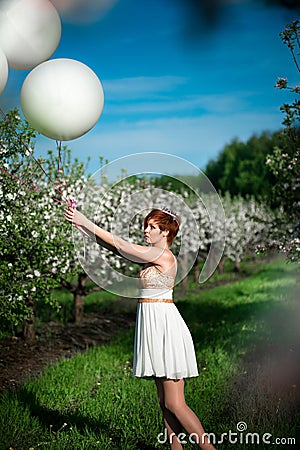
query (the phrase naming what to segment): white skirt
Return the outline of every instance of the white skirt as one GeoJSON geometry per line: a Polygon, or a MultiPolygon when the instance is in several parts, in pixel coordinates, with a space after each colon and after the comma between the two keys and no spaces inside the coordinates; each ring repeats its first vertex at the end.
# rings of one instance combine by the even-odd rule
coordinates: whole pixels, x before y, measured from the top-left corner
{"type": "Polygon", "coordinates": [[[179,379],[198,376],[198,371],[194,347],[191,335],[188,328],[174,303],[155,302],[153,303],[138,303],[137,310],[134,349],[133,372],[134,377],[152,378],[153,377],[165,377],[169,379],[179,379]]]}

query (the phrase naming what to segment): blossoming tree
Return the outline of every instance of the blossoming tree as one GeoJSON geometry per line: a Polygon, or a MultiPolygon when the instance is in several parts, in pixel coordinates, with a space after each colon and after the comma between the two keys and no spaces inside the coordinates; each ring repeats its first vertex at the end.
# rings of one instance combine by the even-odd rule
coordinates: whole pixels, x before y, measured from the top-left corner
{"type": "MultiPolygon", "coordinates": [[[[1,134],[0,143],[0,176],[1,180],[0,199],[0,230],[2,237],[0,244],[0,289],[1,295],[0,318],[2,323],[17,325],[24,320],[24,338],[29,339],[34,339],[34,312],[36,302],[41,300],[52,303],[51,290],[59,284],[63,275],[78,269],[74,263],[72,242],[68,238],[68,227],[61,219],[62,215],[61,204],[67,188],[58,181],[59,174],[55,173],[56,158],[50,155],[47,162],[35,159],[33,155],[35,132],[18,115],[18,111],[14,110],[9,112],[0,123],[1,134]]],[[[67,172],[64,177],[68,180],[77,180],[73,186],[73,190],[79,189],[83,179],[84,168],[79,164],[74,164],[71,168],[66,167],[67,172]]]]}
{"type": "MultiPolygon", "coordinates": [[[[193,266],[195,271],[195,280],[199,281],[199,260],[207,258],[213,238],[222,245],[222,221],[212,200],[207,196],[198,197],[185,188],[179,193],[159,188],[157,182],[146,178],[129,179],[124,177],[112,185],[103,176],[99,183],[90,176],[85,176],[84,166],[77,161],[71,162],[70,153],[65,152],[66,157],[63,163],[63,174],[60,162],[51,151],[46,160],[35,160],[34,151],[35,132],[18,115],[18,111],[10,111],[0,123],[1,132],[0,145],[0,177],[1,181],[0,198],[0,229],[2,237],[0,244],[0,290],[1,294],[0,319],[2,323],[16,325],[24,321],[24,336],[28,339],[34,339],[34,313],[36,302],[42,301],[54,304],[55,300],[51,294],[54,287],[63,286],[72,293],[74,300],[74,320],[82,321],[85,297],[92,292],[104,288],[115,292],[114,286],[125,277],[136,278],[138,271],[138,266],[97,245],[93,239],[83,236],[81,232],[63,220],[64,200],[68,194],[77,200],[78,206],[96,223],[130,240],[143,243],[143,217],[152,208],[166,205],[182,214],[182,224],[179,236],[174,242],[174,252],[178,255],[180,276],[182,281],[193,266]],[[215,225],[212,237],[212,221],[215,225]],[[88,283],[91,278],[95,283],[88,283]]],[[[226,238],[224,256],[234,260],[237,269],[242,258],[258,244],[267,239],[271,230],[272,215],[264,206],[253,200],[233,199],[228,195],[222,198],[226,219],[226,238]]],[[[214,266],[213,258],[209,261],[214,266]]]]}
{"type": "MultiPolygon", "coordinates": [[[[278,223],[280,230],[275,243],[279,249],[285,252],[291,261],[300,261],[300,163],[300,100],[297,98],[291,103],[282,105],[281,110],[285,115],[283,122],[284,128],[284,138],[280,147],[275,148],[274,152],[269,156],[266,162],[277,181],[274,187],[274,194],[276,201],[280,203],[283,209],[284,214],[280,216],[278,223]]],[[[299,75],[300,69],[299,61],[300,39],[300,26],[298,20],[286,25],[280,36],[282,41],[289,49],[296,69],[299,75]]],[[[277,80],[276,89],[285,89],[293,92],[296,96],[300,95],[300,85],[290,86],[287,79],[282,77],[277,80]]]]}

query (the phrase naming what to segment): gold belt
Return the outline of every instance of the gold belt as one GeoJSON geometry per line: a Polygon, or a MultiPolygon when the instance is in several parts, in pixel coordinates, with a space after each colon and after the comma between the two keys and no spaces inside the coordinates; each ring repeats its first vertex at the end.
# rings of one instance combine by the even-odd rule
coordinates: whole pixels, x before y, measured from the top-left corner
{"type": "Polygon", "coordinates": [[[155,298],[139,298],[138,301],[138,303],[155,303],[159,302],[166,303],[174,303],[173,299],[155,298]]]}

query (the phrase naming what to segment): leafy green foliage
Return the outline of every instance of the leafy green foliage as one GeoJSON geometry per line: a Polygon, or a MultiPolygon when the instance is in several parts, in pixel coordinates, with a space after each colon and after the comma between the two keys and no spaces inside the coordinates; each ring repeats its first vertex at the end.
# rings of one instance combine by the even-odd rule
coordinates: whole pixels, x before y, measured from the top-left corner
{"type": "Polygon", "coordinates": [[[259,198],[263,197],[267,199],[270,198],[275,179],[274,175],[269,171],[265,164],[266,156],[273,151],[274,145],[280,145],[282,138],[281,132],[272,133],[267,132],[263,132],[260,136],[254,135],[246,142],[242,142],[236,139],[226,145],[223,151],[219,155],[216,160],[209,161],[205,169],[205,173],[211,181],[218,192],[223,193],[229,192],[233,196],[240,195],[245,196],[250,195],[259,198]]]}

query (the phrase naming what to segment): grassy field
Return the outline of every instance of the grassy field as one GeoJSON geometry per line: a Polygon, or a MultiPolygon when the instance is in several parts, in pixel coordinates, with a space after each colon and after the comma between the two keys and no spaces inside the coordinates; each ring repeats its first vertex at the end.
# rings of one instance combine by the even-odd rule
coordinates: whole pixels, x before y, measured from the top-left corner
{"type": "MultiPolygon", "coordinates": [[[[201,375],[197,378],[186,381],[186,400],[199,416],[207,432],[216,433],[216,448],[229,449],[299,448],[299,415],[296,410],[299,405],[299,320],[300,316],[296,268],[279,259],[269,263],[261,262],[252,267],[245,278],[208,289],[190,282],[187,294],[177,292],[177,306],[188,324],[194,338],[201,375]],[[261,442],[266,432],[265,439],[271,443],[280,438],[282,444],[272,445],[261,442]],[[292,442],[288,443],[288,438],[298,439],[298,446],[292,442]],[[247,433],[258,433],[246,438],[247,433]],[[230,431],[238,434],[229,436],[230,431]]],[[[134,329],[116,337],[111,344],[91,348],[84,353],[47,367],[42,375],[36,379],[28,380],[17,392],[3,392],[0,401],[0,449],[27,450],[31,448],[52,450],[83,449],[149,450],[167,448],[157,439],[158,434],[164,431],[153,381],[133,379],[131,375],[134,329]]],[[[110,310],[107,296],[98,307],[110,310]]],[[[186,436],[186,449],[197,448],[186,436]]],[[[87,302],[88,311],[95,307],[95,299],[87,302]]],[[[112,305],[116,309],[122,300],[114,298],[112,305]]]]}

